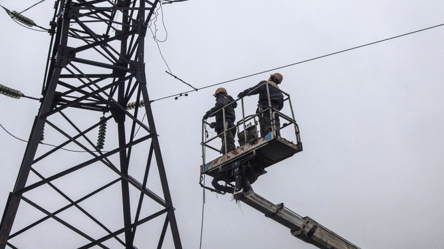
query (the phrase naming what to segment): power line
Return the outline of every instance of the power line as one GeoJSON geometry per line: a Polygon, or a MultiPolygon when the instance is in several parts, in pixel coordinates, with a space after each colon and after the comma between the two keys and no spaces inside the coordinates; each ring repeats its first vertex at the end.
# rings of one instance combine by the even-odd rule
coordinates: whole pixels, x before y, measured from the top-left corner
{"type": "MultiPolygon", "coordinates": [[[[11,133],[5,128],[0,124],[0,127],[8,134],[12,137],[20,141],[27,143],[28,141],[25,140],[17,137],[11,133]]],[[[73,150],[69,149],[61,148],[59,149],[64,150],[69,152],[84,153],[88,151],[85,151],[73,150]]],[[[40,143],[40,144],[53,147],[57,148],[55,147],[58,147],[54,145],[41,142],[40,143]]],[[[101,151],[104,152],[106,151],[101,151]]]]}
{"type": "MultiPolygon", "coordinates": [[[[225,81],[218,83],[205,86],[197,89],[198,90],[209,88],[215,86],[224,84],[243,79],[261,74],[274,71],[276,70],[285,68],[308,62],[335,55],[353,50],[376,44],[402,37],[410,35],[438,27],[444,26],[444,23],[437,25],[410,32],[377,41],[361,45],[347,49],[327,54],[309,59],[282,66],[267,70],[252,74],[237,78],[225,81]]],[[[189,91],[183,92],[167,96],[152,100],[151,102],[157,101],[178,96],[179,95],[186,94],[194,91],[189,91]]]]}
{"type": "Polygon", "coordinates": [[[0,127],[8,134],[14,138],[18,140],[24,142],[28,142],[25,140],[21,139],[17,137],[12,134],[7,130],[0,124],[0,127]]]}
{"type": "Polygon", "coordinates": [[[170,73],[171,72],[172,72],[169,66],[162,53],[161,49],[159,45],[159,43],[155,37],[154,38],[154,34],[152,30],[151,29],[150,27],[151,34],[152,32],[153,34],[154,41],[155,41],[158,48],[159,54],[160,52],[161,57],[166,65],[170,73]]]}
{"type": "Polygon", "coordinates": [[[160,6],[161,7],[157,8],[154,18],[154,20],[152,20],[150,25],[149,26],[151,30],[151,25],[154,24],[155,31],[154,34],[154,39],[159,42],[163,43],[164,41],[165,43],[168,38],[168,32],[165,25],[164,18],[163,9],[163,5],[161,1],[159,3],[160,6]],[[162,24],[164,28],[166,35],[165,39],[161,41],[162,40],[157,39],[157,31],[158,31],[156,22],[159,15],[159,10],[160,9],[162,14],[161,21],[162,19],[162,24]]]}
{"type": "Polygon", "coordinates": [[[178,80],[194,89],[196,91],[197,91],[199,90],[188,83],[179,78],[171,73],[167,71],[165,71],[165,72],[173,77],[178,80]]]}
{"type": "Polygon", "coordinates": [[[160,42],[162,43],[166,41],[168,37],[168,33],[165,25],[163,17],[163,13],[162,2],[158,2],[160,3],[160,7],[157,9],[153,19],[149,22],[148,27],[150,30],[153,36],[154,41],[155,41],[158,48],[158,50],[163,60],[167,67],[169,72],[172,73],[172,72],[169,66],[162,53],[159,43],[160,42]],[[166,36],[164,40],[162,41],[158,40],[157,37],[157,31],[158,31],[156,22],[159,14],[159,9],[161,9],[162,15],[162,21],[166,34],[166,36]],[[155,31],[153,33],[153,30],[151,28],[152,24],[154,24],[155,31]]]}
{"type": "Polygon", "coordinates": [[[41,3],[45,1],[46,0],[42,0],[38,2],[31,6],[19,13],[20,14],[21,14],[30,9],[41,3]]]}
{"type": "Polygon", "coordinates": [[[159,42],[162,43],[167,41],[168,37],[168,33],[164,20],[163,5],[161,1],[159,2],[160,7],[158,8],[157,9],[153,19],[151,21],[148,26],[149,27],[155,41],[159,50],[161,56],[167,67],[169,71],[165,71],[167,73],[176,79],[189,86],[195,90],[196,91],[198,91],[198,89],[174,75],[173,74],[161,51],[160,47],[159,42]],[[159,40],[157,37],[157,33],[158,29],[157,26],[157,22],[159,14],[159,8],[161,11],[161,19],[166,35],[164,40],[159,40]],[[155,31],[153,32],[152,28],[151,30],[153,23],[155,31]]]}
{"type": "Polygon", "coordinates": [[[21,26],[30,30],[40,32],[45,32],[45,34],[48,30],[44,28],[37,25],[34,25],[42,29],[44,30],[31,29],[33,28],[27,27],[27,26],[22,24],[14,19],[12,20],[21,26]]]}

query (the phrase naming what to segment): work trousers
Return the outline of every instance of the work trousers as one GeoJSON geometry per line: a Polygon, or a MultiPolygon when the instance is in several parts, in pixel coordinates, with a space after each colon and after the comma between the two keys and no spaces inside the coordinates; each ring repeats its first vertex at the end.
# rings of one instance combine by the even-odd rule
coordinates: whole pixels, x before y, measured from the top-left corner
{"type": "Polygon", "coordinates": [[[225,137],[223,133],[219,135],[221,139],[222,143],[221,152],[223,154],[225,154],[236,149],[235,143],[235,139],[236,128],[232,128],[232,129],[227,130],[226,134],[226,138],[227,152],[225,150],[225,137]]]}
{"type": "MultiPolygon", "coordinates": [[[[257,113],[259,114],[259,119],[260,127],[261,137],[264,137],[269,133],[273,131],[272,119],[270,116],[270,109],[265,108],[260,105],[259,105],[256,112],[257,113]]],[[[280,136],[280,122],[279,118],[276,114],[274,120],[275,123],[276,129],[276,136],[280,136]]]]}

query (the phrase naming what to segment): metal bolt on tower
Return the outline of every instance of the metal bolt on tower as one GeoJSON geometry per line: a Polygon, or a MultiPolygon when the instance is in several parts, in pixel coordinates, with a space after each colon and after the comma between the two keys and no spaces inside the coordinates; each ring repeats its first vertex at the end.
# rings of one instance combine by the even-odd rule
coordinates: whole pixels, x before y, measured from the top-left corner
{"type": "Polygon", "coordinates": [[[144,40],[149,20],[160,1],[136,0],[57,0],[51,29],[52,37],[40,108],[32,129],[16,182],[7,202],[1,222],[0,239],[0,248],[159,248],[163,246],[182,248],[149,98],[144,66],[144,40]],[[44,138],[45,143],[56,145],[54,147],[44,146],[40,141],[44,138]],[[143,117],[146,112],[147,122],[143,117]]]}

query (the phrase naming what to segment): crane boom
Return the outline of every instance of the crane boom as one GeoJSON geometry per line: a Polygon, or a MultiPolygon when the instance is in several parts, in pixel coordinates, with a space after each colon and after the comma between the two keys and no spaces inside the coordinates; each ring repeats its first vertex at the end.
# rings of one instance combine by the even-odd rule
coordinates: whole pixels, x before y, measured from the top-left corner
{"type": "Polygon", "coordinates": [[[358,249],[360,248],[330,230],[315,221],[309,217],[303,217],[283,206],[283,203],[279,204],[274,204],[257,194],[252,189],[246,193],[239,193],[234,195],[234,198],[241,201],[255,209],[265,214],[265,216],[272,219],[290,229],[292,235],[310,244],[322,249],[358,249]]]}

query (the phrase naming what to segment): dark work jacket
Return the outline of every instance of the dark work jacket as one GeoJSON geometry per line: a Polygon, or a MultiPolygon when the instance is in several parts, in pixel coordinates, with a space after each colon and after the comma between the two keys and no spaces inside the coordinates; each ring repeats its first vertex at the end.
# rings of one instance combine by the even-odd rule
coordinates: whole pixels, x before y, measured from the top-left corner
{"type": "MultiPolygon", "coordinates": [[[[259,94],[259,99],[258,103],[263,107],[268,109],[269,105],[266,84],[264,84],[268,81],[262,81],[257,85],[255,86],[245,90],[244,93],[249,96],[252,95],[259,94]],[[256,89],[254,88],[259,87],[256,89]]],[[[270,98],[271,102],[271,107],[276,108],[274,109],[280,110],[283,108],[284,96],[275,83],[273,83],[269,81],[268,87],[269,87],[270,98]]]]}
{"type": "Polygon", "coordinates": [[[234,99],[230,96],[225,93],[218,93],[216,96],[216,103],[214,107],[209,110],[206,114],[210,117],[215,116],[216,120],[215,132],[219,133],[223,131],[223,116],[222,107],[226,106],[228,103],[232,102],[232,104],[226,107],[225,108],[225,120],[228,124],[228,127],[232,127],[234,126],[235,118],[235,113],[234,108],[238,107],[237,106],[237,102],[234,102],[233,103],[234,99]]]}

